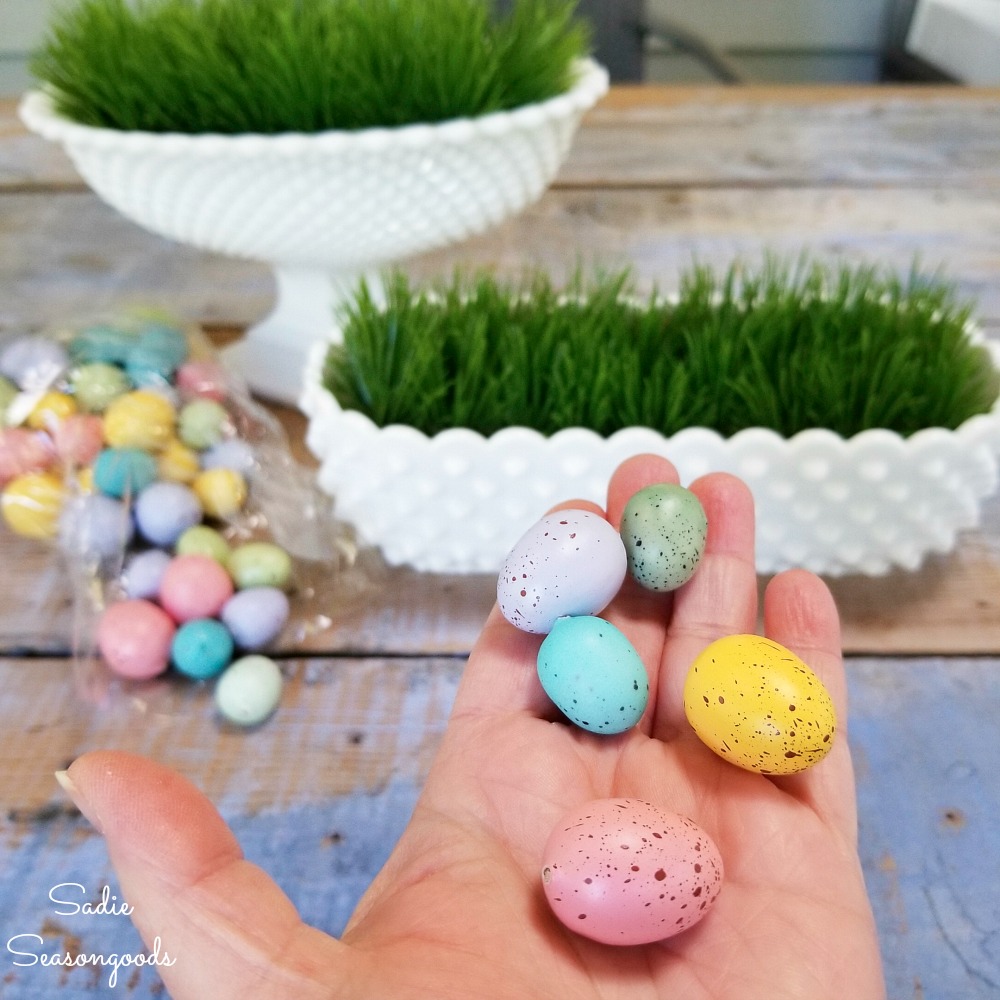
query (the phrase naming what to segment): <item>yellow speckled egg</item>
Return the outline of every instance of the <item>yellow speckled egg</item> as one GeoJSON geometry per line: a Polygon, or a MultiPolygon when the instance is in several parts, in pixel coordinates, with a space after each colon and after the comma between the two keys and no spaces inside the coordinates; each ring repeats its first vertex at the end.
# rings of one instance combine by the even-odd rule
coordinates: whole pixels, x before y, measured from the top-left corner
{"type": "Polygon", "coordinates": [[[239,512],[246,500],[248,491],[246,481],[242,475],[235,470],[226,468],[207,469],[199,474],[191,485],[206,514],[212,517],[223,518],[229,517],[239,512]]]}
{"type": "Polygon", "coordinates": [[[200,470],[200,462],[198,454],[192,449],[176,438],[171,438],[165,445],[157,457],[158,476],[162,480],[187,484],[191,483],[196,477],[200,470]]]}
{"type": "Polygon", "coordinates": [[[44,393],[39,399],[27,417],[27,425],[36,430],[51,430],[68,417],[77,412],[77,405],[73,397],[65,393],[52,390],[44,393]]]}
{"type": "Polygon", "coordinates": [[[57,474],[45,472],[22,474],[9,482],[0,497],[0,511],[5,522],[17,534],[34,539],[46,539],[54,537],[58,531],[60,515],[65,495],[65,489],[62,478],[57,474]]]}
{"type": "Polygon", "coordinates": [[[136,448],[148,451],[159,451],[173,438],[176,419],[176,410],[172,403],[165,397],[149,390],[136,390],[124,394],[113,400],[104,413],[104,439],[110,446],[120,448],[136,448]]]}
{"type": "Polygon", "coordinates": [[[713,642],[697,657],[687,676],[684,689],[684,705],[687,718],[701,740],[715,752],[738,767],[764,774],[792,774],[818,763],[833,746],[836,718],[831,696],[817,675],[797,656],[775,641],[752,634],[731,635],[713,642]]]}

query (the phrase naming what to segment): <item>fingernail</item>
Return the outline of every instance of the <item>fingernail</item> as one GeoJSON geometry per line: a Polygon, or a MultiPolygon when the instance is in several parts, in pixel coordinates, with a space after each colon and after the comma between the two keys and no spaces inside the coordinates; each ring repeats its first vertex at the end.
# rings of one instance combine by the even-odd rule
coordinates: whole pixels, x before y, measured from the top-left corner
{"type": "Polygon", "coordinates": [[[58,770],[53,773],[58,783],[81,813],[99,833],[103,834],[103,828],[98,816],[86,798],[80,791],[72,780],[67,770],[58,770]]]}

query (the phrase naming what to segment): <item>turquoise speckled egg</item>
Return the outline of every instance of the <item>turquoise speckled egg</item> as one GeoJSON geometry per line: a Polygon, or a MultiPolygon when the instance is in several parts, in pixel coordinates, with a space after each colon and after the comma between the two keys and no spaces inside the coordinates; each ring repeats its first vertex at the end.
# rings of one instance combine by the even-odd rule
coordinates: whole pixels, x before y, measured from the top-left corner
{"type": "Polygon", "coordinates": [[[143,449],[125,447],[121,448],[105,448],[98,456],[93,467],[94,482],[100,492],[110,497],[121,498],[127,495],[135,495],[155,481],[157,472],[155,459],[143,449]]]}
{"type": "Polygon", "coordinates": [[[700,501],[690,490],[675,484],[664,483],[649,486],[637,492],[629,501],[622,516],[621,533],[627,554],[629,572],[638,583],[648,589],[661,592],[674,590],[691,578],[703,554],[707,535],[707,519],[700,501]]]}
{"type": "Polygon", "coordinates": [[[184,675],[197,680],[209,679],[221,673],[230,662],[234,651],[234,640],[224,624],[214,618],[201,618],[188,621],[179,626],[171,644],[171,659],[176,669],[184,675]]]}
{"type": "Polygon", "coordinates": [[[537,660],[538,675],[545,692],[560,710],[577,726],[596,733],[617,734],[632,728],[640,719],[648,702],[649,686],[644,664],[635,649],[622,632],[605,620],[594,616],[576,616],[559,618],[539,649],[537,660]]]}

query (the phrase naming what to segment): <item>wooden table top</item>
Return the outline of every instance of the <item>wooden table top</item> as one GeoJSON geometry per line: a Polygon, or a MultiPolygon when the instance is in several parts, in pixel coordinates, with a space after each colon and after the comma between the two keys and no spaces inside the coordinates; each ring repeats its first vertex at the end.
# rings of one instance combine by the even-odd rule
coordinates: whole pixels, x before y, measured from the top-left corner
{"type": "MultiPolygon", "coordinates": [[[[481,576],[429,576],[387,567],[370,551],[299,599],[296,618],[310,627],[288,630],[278,646],[289,681],[279,713],[259,731],[235,734],[216,725],[206,688],[166,681],[96,699],[71,659],[72,595],[44,547],[0,532],[0,918],[4,937],[39,933],[50,951],[71,948],[108,952],[128,923],[56,915],[46,893],[59,882],[81,883],[95,898],[113,878],[100,841],[65,805],[51,774],[86,749],[109,745],[150,754],[191,776],[218,804],[251,856],[274,874],[311,922],[336,932],[406,821],[440,735],[464,660],[491,604],[494,580],[481,576]]],[[[733,258],[802,251],[905,268],[916,259],[956,281],[989,337],[1000,334],[1000,90],[926,87],[647,87],[616,88],[587,118],[556,181],[536,205],[488,234],[408,262],[417,278],[446,273],[459,263],[517,275],[526,264],[542,264],[559,278],[583,263],[632,266],[641,285],[665,288],[694,260],[725,267],[733,258]]],[[[842,617],[853,705],[851,738],[858,770],[863,860],[880,927],[891,998],[984,997],[1000,995],[998,878],[1000,863],[997,720],[1000,716],[1000,501],[989,500],[979,529],[916,572],[830,580],[842,617]]],[[[172,244],[124,220],[89,191],[59,150],[23,130],[13,102],[0,102],[0,335],[39,330],[133,304],[160,305],[199,323],[221,344],[268,311],[272,293],[269,269],[172,244]]],[[[95,970],[22,967],[9,947],[0,958],[0,998],[116,995],[95,970]]],[[[295,456],[310,467],[301,414],[277,407],[295,456]]],[[[146,969],[124,985],[129,996],[157,996],[162,988],[146,969]]]]}

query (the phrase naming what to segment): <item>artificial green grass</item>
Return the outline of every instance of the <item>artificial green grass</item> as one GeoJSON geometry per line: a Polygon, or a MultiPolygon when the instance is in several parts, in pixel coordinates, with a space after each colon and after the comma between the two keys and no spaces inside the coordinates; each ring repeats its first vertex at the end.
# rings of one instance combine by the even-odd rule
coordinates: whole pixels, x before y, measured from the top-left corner
{"type": "Polygon", "coordinates": [[[297,132],[427,123],[509,109],[555,96],[572,86],[575,60],[588,52],[589,28],[575,14],[575,0],[516,0],[507,15],[496,15],[489,0],[79,0],[57,12],[31,64],[32,73],[53,93],[57,112],[82,124],[115,129],[223,134],[297,132]]]}
{"type": "Polygon", "coordinates": [[[991,409],[1000,387],[987,350],[968,341],[969,306],[957,302],[952,287],[914,271],[904,280],[871,268],[828,267],[812,261],[788,265],[772,261],[750,274],[735,265],[722,275],[698,267],[683,276],[677,300],[636,299],[629,272],[577,278],[563,294],[543,272],[509,284],[488,275],[462,276],[429,288],[415,289],[400,272],[387,279],[387,305],[380,309],[364,286],[346,310],[343,345],[329,349],[322,380],[343,408],[363,411],[378,425],[409,424],[431,435],[449,427],[466,427],[487,435],[509,425],[529,426],[546,434],[577,425],[607,435],[627,426],[647,426],[668,436],[688,426],[711,427],[726,437],[746,427],[768,427],[787,437],[806,428],[823,427],[845,436],[880,426],[907,436],[924,427],[955,428],[969,417],[991,409]]]}

